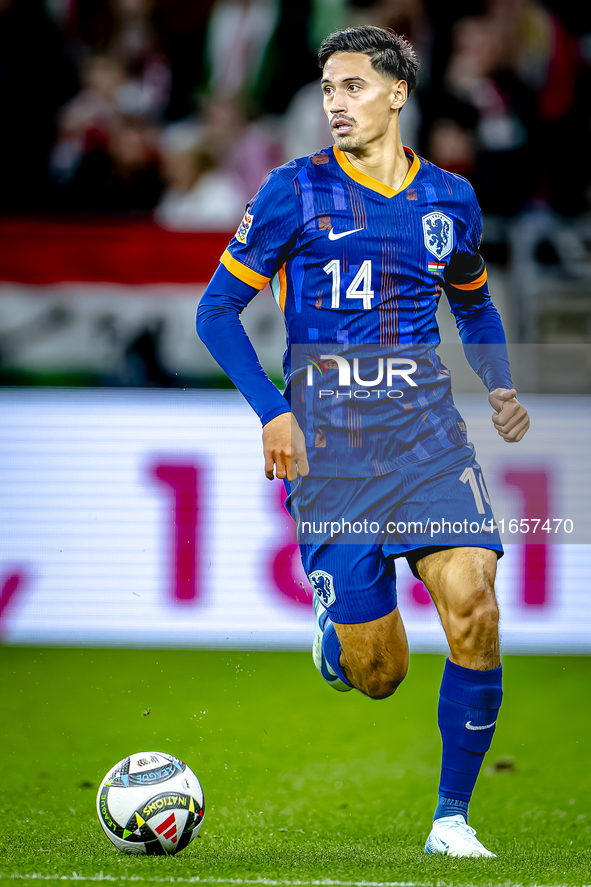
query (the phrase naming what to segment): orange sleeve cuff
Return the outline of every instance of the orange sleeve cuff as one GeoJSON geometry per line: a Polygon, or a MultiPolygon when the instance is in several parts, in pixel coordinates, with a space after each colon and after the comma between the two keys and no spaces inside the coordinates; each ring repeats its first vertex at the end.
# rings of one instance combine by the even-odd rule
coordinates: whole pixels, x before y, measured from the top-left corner
{"type": "Polygon", "coordinates": [[[262,290],[270,280],[270,278],[260,274],[233,258],[233,257],[226,248],[220,259],[221,262],[228,271],[244,283],[257,289],[262,290]]]}

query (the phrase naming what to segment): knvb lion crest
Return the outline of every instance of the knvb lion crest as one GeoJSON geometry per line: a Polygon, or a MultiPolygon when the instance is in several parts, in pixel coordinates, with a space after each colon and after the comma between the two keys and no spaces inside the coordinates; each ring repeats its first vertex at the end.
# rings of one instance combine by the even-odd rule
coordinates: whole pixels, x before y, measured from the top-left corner
{"type": "Polygon", "coordinates": [[[315,593],[322,604],[326,607],[330,606],[336,600],[336,596],[334,588],[334,584],[332,575],[322,570],[317,570],[309,574],[309,579],[315,593]]]}
{"type": "Polygon", "coordinates": [[[448,255],[451,251],[453,247],[453,221],[447,216],[440,212],[432,212],[422,218],[424,234],[424,242],[427,249],[435,256],[440,259],[448,255]]]}

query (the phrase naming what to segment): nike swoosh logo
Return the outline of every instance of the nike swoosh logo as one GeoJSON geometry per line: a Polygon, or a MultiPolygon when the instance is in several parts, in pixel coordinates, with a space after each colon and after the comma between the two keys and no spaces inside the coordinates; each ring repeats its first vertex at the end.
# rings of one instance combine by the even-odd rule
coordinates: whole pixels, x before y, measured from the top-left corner
{"type": "Polygon", "coordinates": [[[491,728],[496,724],[496,720],[490,724],[480,726],[472,725],[470,720],[464,726],[469,730],[477,731],[479,730],[483,730],[491,728]]]}
{"type": "Polygon", "coordinates": [[[360,228],[347,231],[339,233],[335,233],[333,228],[331,228],[328,235],[329,239],[334,241],[347,236],[351,234],[359,231],[364,230],[364,228],[360,228]]]}

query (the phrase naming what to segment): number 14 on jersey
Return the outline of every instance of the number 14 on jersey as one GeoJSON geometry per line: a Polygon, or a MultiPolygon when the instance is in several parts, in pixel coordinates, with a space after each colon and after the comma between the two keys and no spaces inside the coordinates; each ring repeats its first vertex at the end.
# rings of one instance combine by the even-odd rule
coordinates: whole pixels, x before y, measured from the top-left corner
{"type": "MultiPolygon", "coordinates": [[[[348,299],[361,299],[363,303],[362,307],[366,310],[371,309],[371,301],[374,295],[374,292],[371,287],[371,260],[365,260],[361,265],[357,273],[346,291],[345,297],[348,299]]],[[[341,280],[341,271],[340,260],[331,260],[322,270],[327,274],[332,274],[332,293],[331,308],[340,308],[341,280]]]]}

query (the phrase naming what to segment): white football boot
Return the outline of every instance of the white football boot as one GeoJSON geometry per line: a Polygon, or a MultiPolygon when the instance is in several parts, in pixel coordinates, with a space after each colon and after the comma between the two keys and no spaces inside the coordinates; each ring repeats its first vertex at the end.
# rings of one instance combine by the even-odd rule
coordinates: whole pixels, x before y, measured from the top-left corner
{"type": "Polygon", "coordinates": [[[457,814],[452,816],[442,817],[434,821],[432,830],[425,845],[425,853],[458,857],[496,857],[496,855],[485,848],[479,840],[475,837],[476,831],[468,825],[462,815],[457,814]]]}
{"type": "Polygon", "coordinates": [[[326,609],[314,594],[313,605],[315,617],[315,633],[312,650],[312,655],[314,663],[324,680],[334,689],[340,692],[346,692],[354,688],[343,682],[335,673],[326,660],[322,653],[322,639],[325,622],[328,617],[326,609]]]}

